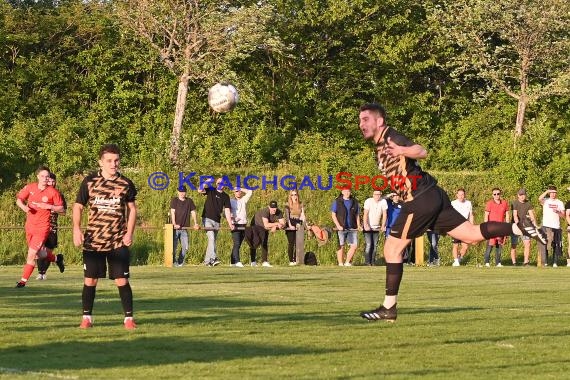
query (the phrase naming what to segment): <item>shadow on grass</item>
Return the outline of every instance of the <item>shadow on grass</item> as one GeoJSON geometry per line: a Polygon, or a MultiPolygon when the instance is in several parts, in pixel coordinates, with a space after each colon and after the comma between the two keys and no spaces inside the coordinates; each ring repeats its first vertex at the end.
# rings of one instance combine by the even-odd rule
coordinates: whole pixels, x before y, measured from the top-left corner
{"type": "MultiPolygon", "coordinates": [[[[313,354],[326,354],[338,351],[330,348],[310,348],[271,344],[270,345],[219,341],[167,336],[169,337],[147,337],[119,339],[107,342],[99,342],[91,340],[71,340],[55,342],[48,342],[31,345],[23,345],[0,349],[0,367],[8,368],[25,366],[26,370],[38,371],[98,368],[116,368],[165,365],[192,362],[213,364],[236,359],[254,359],[258,357],[264,360],[282,356],[313,354]],[[31,360],[21,361],[22,357],[33,358],[47,358],[43,360],[31,360]]],[[[94,335],[95,327],[90,331],[85,331],[86,334],[94,335]]],[[[126,335],[122,332],[116,336],[126,335]]]]}

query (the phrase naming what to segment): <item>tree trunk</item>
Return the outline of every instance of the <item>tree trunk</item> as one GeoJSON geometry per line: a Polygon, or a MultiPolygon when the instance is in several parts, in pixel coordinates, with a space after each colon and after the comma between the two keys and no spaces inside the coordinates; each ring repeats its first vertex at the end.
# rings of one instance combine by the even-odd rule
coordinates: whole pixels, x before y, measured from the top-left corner
{"type": "Polygon", "coordinates": [[[171,137],[170,158],[171,162],[175,165],[179,164],[178,163],[179,157],[179,150],[180,138],[185,110],[188,89],[189,77],[185,72],[180,78],[178,89],[177,99],[174,119],[171,137]]]}
{"type": "Polygon", "coordinates": [[[519,137],[522,135],[525,116],[525,111],[527,106],[528,100],[524,95],[519,96],[517,114],[516,120],[515,133],[515,137],[519,137]]]}

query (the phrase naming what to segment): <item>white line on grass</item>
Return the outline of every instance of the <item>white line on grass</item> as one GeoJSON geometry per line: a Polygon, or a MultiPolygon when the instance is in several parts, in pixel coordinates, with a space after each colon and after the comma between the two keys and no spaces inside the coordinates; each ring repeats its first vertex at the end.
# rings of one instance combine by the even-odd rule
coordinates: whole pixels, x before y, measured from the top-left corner
{"type": "Polygon", "coordinates": [[[2,373],[22,375],[28,374],[32,375],[36,375],[46,377],[61,379],[78,379],[78,377],[76,376],[67,376],[46,372],[41,372],[24,370],[24,369],[0,367],[0,374],[2,373]]]}

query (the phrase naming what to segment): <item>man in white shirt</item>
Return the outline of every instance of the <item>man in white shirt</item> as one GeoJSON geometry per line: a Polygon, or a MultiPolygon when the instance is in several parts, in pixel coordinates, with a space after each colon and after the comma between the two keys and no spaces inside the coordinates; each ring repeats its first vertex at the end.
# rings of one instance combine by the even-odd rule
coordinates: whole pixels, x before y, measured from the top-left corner
{"type": "MultiPolygon", "coordinates": [[[[471,223],[474,224],[472,205],[471,201],[465,199],[465,189],[459,188],[456,193],[456,199],[450,203],[454,209],[455,209],[465,218],[471,223]]],[[[452,252],[454,260],[452,266],[456,267],[460,265],[460,261],[465,255],[468,249],[468,244],[456,239],[452,239],[453,243],[452,252]],[[459,251],[459,245],[461,245],[461,249],[459,251]]]]}
{"type": "Polygon", "coordinates": [[[365,264],[370,266],[375,265],[379,236],[381,230],[383,233],[386,229],[387,212],[388,206],[386,200],[381,197],[382,195],[381,191],[375,190],[372,197],[367,199],[364,204],[363,225],[364,227],[363,231],[366,243],[364,255],[365,260],[365,264]]]}
{"type": "Polygon", "coordinates": [[[557,199],[557,188],[554,186],[549,186],[547,190],[542,193],[539,197],[539,201],[543,207],[543,219],[542,228],[547,238],[547,245],[541,244],[538,245],[542,260],[542,265],[547,266],[548,248],[551,245],[553,254],[553,267],[557,267],[558,260],[562,254],[562,236],[561,232],[560,219],[565,216],[565,210],[563,202],[557,199]]]}
{"type": "Polygon", "coordinates": [[[245,236],[245,227],[247,223],[247,210],[246,206],[252,195],[252,190],[246,188],[242,192],[242,189],[236,187],[234,190],[234,198],[230,199],[231,216],[235,227],[232,233],[233,244],[230,265],[237,267],[244,267],[240,260],[240,248],[245,236]]]}

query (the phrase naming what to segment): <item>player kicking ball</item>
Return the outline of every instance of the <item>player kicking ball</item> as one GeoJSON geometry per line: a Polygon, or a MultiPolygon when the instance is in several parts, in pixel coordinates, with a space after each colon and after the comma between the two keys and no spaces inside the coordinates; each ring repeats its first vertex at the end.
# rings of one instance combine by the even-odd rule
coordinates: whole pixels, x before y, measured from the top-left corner
{"type": "Polygon", "coordinates": [[[360,107],[359,126],[365,140],[370,140],[375,144],[377,161],[379,169],[386,178],[406,178],[406,183],[395,190],[400,196],[404,204],[385,242],[384,253],[386,264],[386,291],[383,303],[376,309],[360,313],[361,317],[370,321],[382,320],[393,322],[397,319],[397,298],[403,274],[403,260],[402,253],[411,240],[422,235],[429,229],[440,234],[446,234],[457,240],[472,244],[495,237],[508,236],[512,234],[529,236],[545,244],[545,238],[535,226],[525,227],[519,224],[496,222],[488,222],[477,225],[472,224],[453,208],[446,192],[438,186],[435,178],[421,169],[417,161],[428,157],[425,148],[411,141],[407,137],[386,125],[386,110],[377,103],[369,103],[360,107]]]}

